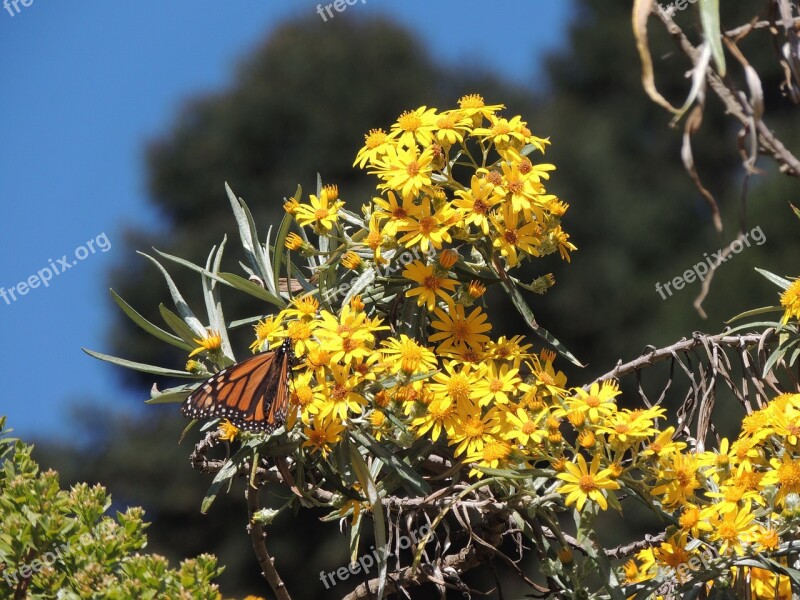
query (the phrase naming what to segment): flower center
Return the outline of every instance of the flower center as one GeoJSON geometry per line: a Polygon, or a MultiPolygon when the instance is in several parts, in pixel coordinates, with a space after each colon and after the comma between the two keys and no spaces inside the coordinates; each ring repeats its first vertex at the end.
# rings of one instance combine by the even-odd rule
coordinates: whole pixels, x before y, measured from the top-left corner
{"type": "Polygon", "coordinates": [[[407,112],[399,117],[398,122],[400,128],[406,131],[416,131],[422,124],[421,120],[415,113],[411,113],[407,112]]]}
{"type": "Polygon", "coordinates": [[[434,228],[435,224],[435,220],[431,217],[424,217],[419,220],[419,225],[420,229],[424,234],[428,234],[434,228]]]}
{"type": "Polygon", "coordinates": [[[578,484],[580,488],[584,493],[588,493],[597,489],[594,479],[591,475],[587,474],[581,476],[578,484]]]}

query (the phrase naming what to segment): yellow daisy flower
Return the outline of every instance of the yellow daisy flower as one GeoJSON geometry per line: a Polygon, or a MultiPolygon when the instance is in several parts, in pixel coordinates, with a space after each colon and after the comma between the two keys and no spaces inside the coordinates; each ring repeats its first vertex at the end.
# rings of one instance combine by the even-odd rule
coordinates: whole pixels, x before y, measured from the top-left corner
{"type": "Polygon", "coordinates": [[[785,309],[784,315],[781,321],[782,324],[786,324],[790,318],[800,319],[800,279],[795,279],[790,285],[780,296],[780,303],[785,309]]]}
{"type": "Polygon", "coordinates": [[[606,510],[608,506],[605,490],[620,489],[620,484],[610,479],[610,469],[599,470],[601,455],[596,453],[589,467],[581,454],[577,454],[577,463],[568,462],[564,465],[566,472],[560,473],[557,477],[566,483],[557,488],[559,492],[566,495],[565,501],[568,506],[575,504],[578,511],[582,510],[587,500],[595,501],[602,510],[606,510]]]}
{"type": "Polygon", "coordinates": [[[439,332],[429,336],[429,342],[438,343],[437,352],[446,351],[454,346],[479,348],[490,341],[490,337],[484,334],[491,330],[491,324],[487,323],[487,315],[483,313],[481,307],[476,307],[467,317],[463,306],[451,303],[446,311],[437,307],[433,312],[437,319],[432,321],[431,327],[439,332]]]}
{"type": "Polygon", "coordinates": [[[448,292],[453,292],[459,281],[437,275],[434,265],[426,265],[423,261],[417,260],[408,265],[402,274],[406,278],[421,285],[410,289],[405,293],[406,297],[417,297],[416,301],[418,306],[426,305],[429,311],[433,310],[438,298],[447,302],[451,301],[448,292]]]}

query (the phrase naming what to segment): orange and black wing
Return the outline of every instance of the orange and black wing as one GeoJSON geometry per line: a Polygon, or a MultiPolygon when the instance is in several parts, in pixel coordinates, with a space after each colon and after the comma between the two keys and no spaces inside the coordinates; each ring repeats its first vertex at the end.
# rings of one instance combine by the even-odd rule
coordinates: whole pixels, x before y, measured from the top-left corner
{"type": "Polygon", "coordinates": [[[286,339],[276,350],[262,353],[246,359],[212,376],[189,396],[181,407],[182,414],[192,419],[204,419],[225,418],[242,430],[271,432],[285,423],[289,397],[289,380],[294,357],[290,340],[286,339]]]}

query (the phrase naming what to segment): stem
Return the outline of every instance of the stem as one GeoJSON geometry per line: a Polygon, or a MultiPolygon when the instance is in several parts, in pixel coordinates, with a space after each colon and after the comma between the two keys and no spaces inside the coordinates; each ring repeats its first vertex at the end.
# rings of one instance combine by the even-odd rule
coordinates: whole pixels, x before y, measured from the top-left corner
{"type": "Polygon", "coordinates": [[[274,566],[274,561],[268,553],[265,541],[266,534],[261,523],[254,519],[254,515],[260,509],[259,496],[260,489],[252,487],[248,484],[246,488],[246,495],[249,519],[248,530],[250,534],[256,556],[261,567],[263,575],[271,587],[277,600],[292,600],[279,574],[274,566]]]}

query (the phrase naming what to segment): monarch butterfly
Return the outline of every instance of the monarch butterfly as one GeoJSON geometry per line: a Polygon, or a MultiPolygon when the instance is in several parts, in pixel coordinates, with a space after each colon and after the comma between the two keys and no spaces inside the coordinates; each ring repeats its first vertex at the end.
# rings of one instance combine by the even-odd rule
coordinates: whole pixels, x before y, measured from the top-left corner
{"type": "Polygon", "coordinates": [[[277,349],[252,356],[217,373],[196,389],[185,401],[180,409],[184,416],[195,419],[228,418],[233,425],[244,430],[270,433],[285,423],[289,397],[289,379],[295,359],[291,341],[288,337],[277,349]]]}

